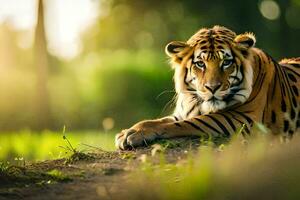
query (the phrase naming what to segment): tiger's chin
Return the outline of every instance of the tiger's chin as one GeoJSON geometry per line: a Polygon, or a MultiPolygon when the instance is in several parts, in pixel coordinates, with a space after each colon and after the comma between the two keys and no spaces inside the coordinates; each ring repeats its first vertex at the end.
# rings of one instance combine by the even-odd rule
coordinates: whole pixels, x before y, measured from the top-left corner
{"type": "Polygon", "coordinates": [[[214,99],[212,100],[204,101],[201,105],[201,113],[204,114],[215,113],[226,108],[227,104],[226,102],[221,100],[214,99]]]}

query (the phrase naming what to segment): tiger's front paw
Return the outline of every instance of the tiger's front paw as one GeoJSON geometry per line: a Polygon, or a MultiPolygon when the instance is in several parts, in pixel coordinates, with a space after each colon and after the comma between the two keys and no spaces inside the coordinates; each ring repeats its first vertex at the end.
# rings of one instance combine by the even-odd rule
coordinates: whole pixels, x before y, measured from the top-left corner
{"type": "Polygon", "coordinates": [[[129,129],[125,129],[120,133],[116,135],[115,139],[115,143],[116,147],[122,150],[130,150],[134,148],[135,147],[146,145],[148,144],[146,143],[152,141],[160,136],[159,135],[159,134],[152,131],[143,130],[129,129]]]}

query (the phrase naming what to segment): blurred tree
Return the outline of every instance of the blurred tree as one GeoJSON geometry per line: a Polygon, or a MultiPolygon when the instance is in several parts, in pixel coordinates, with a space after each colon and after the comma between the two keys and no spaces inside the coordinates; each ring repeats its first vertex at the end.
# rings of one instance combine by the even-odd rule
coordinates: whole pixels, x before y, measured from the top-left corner
{"type": "Polygon", "coordinates": [[[278,0],[279,5],[281,9],[281,13],[279,21],[280,25],[279,33],[278,36],[279,34],[280,47],[279,47],[281,52],[284,52],[291,53],[291,50],[289,49],[290,39],[290,32],[291,32],[290,28],[287,23],[286,18],[286,14],[287,10],[291,3],[290,0],[278,0]],[[285,40],[280,41],[284,36],[285,40]]]}
{"type": "MultiPolygon", "coordinates": [[[[257,47],[262,48],[276,59],[299,56],[299,48],[297,44],[300,36],[300,0],[232,0],[228,1],[220,0],[209,1],[199,0],[150,0],[100,0],[99,11],[100,15],[97,23],[84,33],[83,39],[84,51],[73,60],[67,62],[48,56],[44,22],[44,5],[44,0],[39,0],[37,25],[35,29],[34,49],[24,49],[19,47],[19,40],[15,30],[5,31],[4,27],[0,32],[0,67],[1,71],[0,78],[0,129],[39,128],[60,129],[64,124],[73,129],[93,129],[102,127],[102,120],[110,118],[114,120],[115,128],[124,128],[139,120],[146,118],[152,118],[172,112],[172,108],[165,111],[164,107],[174,94],[172,79],[172,72],[167,63],[167,57],[164,53],[164,47],[170,40],[186,40],[201,27],[210,27],[216,24],[227,26],[238,33],[249,31],[254,32],[257,38],[257,47]]],[[[59,12],[54,9],[50,12],[59,12]]]]}
{"type": "MultiPolygon", "coordinates": [[[[293,8],[291,16],[295,15],[300,9],[296,4],[300,0],[246,0],[242,1],[238,0],[225,1],[221,0],[208,1],[200,0],[163,0],[142,1],[138,0],[101,0],[100,9],[100,17],[96,25],[90,28],[84,35],[84,51],[83,55],[90,63],[95,56],[99,58],[99,72],[93,85],[102,85],[88,102],[90,109],[84,111],[100,118],[107,117],[113,117],[116,121],[116,127],[124,126],[142,118],[153,118],[163,109],[163,105],[167,103],[167,98],[163,99],[159,104],[154,100],[157,95],[165,90],[172,90],[171,74],[166,62],[167,58],[164,53],[164,47],[169,41],[176,40],[185,41],[201,27],[211,27],[217,24],[225,26],[239,33],[250,31],[254,32],[257,37],[257,46],[263,49],[278,60],[284,57],[290,57],[299,56],[299,47],[294,43],[299,39],[300,29],[288,25],[286,15],[287,9],[293,8]],[[271,19],[265,18],[260,7],[265,1],[278,7],[279,15],[271,19]],[[150,66],[159,73],[153,74],[144,69],[150,66]],[[119,52],[131,52],[124,59],[119,52]],[[119,64],[131,71],[116,69],[119,64]],[[161,85],[150,84],[157,78],[161,85]],[[142,63],[135,63],[136,59],[143,59],[142,63]],[[140,56],[140,52],[149,52],[140,56]],[[166,72],[165,78],[161,75],[166,72]],[[148,73],[148,77],[142,74],[148,73]]],[[[271,7],[266,7],[266,12],[276,15],[271,7]]],[[[96,123],[90,119],[90,123],[93,127],[96,123]]],[[[295,25],[297,22],[292,21],[295,25]]]]}
{"type": "Polygon", "coordinates": [[[37,68],[37,80],[36,84],[37,90],[37,99],[36,112],[37,128],[40,129],[48,128],[49,126],[50,119],[49,96],[47,87],[48,77],[48,70],[49,64],[48,59],[48,55],[46,39],[45,31],[44,18],[44,4],[43,0],[38,0],[38,9],[37,24],[35,34],[34,51],[35,49],[35,64],[37,68]]]}
{"type": "MultiPolygon", "coordinates": [[[[300,13],[299,0],[268,0],[279,6],[279,18],[267,19],[262,15],[260,8],[261,3],[267,0],[233,0],[225,2],[221,0],[210,1],[198,0],[188,0],[184,1],[178,0],[166,0],[162,1],[156,0],[149,1],[133,0],[103,0],[100,9],[101,15],[97,25],[93,27],[88,33],[86,38],[90,38],[85,42],[86,51],[104,49],[106,48],[115,49],[123,48],[130,49],[153,48],[162,52],[165,44],[172,40],[186,40],[201,27],[210,27],[217,24],[226,26],[239,33],[247,31],[252,31],[258,36],[258,46],[264,49],[278,59],[282,57],[298,56],[299,49],[290,38],[297,39],[300,34],[300,29],[287,24],[287,13],[291,16],[298,15],[294,13],[300,13]],[[286,11],[292,7],[293,8],[291,14],[286,11]]],[[[266,8],[268,12],[275,12],[270,8],[266,8]]]]}

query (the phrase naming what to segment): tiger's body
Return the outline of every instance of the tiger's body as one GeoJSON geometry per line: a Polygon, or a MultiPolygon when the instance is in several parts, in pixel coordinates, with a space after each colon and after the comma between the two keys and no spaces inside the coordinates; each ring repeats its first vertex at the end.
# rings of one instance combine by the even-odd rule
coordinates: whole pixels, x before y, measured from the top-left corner
{"type": "Polygon", "coordinates": [[[142,145],[146,142],[161,138],[168,138],[182,136],[190,136],[194,135],[207,137],[229,137],[237,132],[242,126],[248,135],[254,122],[264,123],[274,134],[280,134],[286,137],[291,137],[296,131],[300,123],[300,98],[299,94],[300,84],[300,58],[284,59],[278,63],[260,49],[254,47],[256,40],[253,34],[249,33],[238,35],[225,27],[215,26],[209,29],[201,29],[186,42],[172,42],[167,45],[166,52],[171,58],[171,64],[175,72],[174,77],[176,92],[178,96],[175,110],[173,116],[166,117],[161,119],[141,121],[129,129],[124,130],[116,136],[116,146],[121,149],[127,149],[142,145]]]}

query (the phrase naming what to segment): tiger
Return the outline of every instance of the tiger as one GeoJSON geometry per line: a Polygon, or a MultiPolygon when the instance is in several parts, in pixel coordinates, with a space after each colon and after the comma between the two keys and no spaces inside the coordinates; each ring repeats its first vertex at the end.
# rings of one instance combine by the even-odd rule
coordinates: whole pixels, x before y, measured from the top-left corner
{"type": "Polygon", "coordinates": [[[175,109],[172,115],[158,119],[141,121],[130,128],[123,130],[115,136],[115,146],[122,150],[129,150],[149,143],[154,140],[185,136],[197,136],[205,138],[230,138],[243,128],[244,135],[251,135],[251,130],[256,123],[264,124],[274,135],[279,135],[286,138],[291,138],[300,126],[299,104],[300,72],[300,57],[285,59],[278,62],[262,50],[256,47],[256,36],[250,32],[238,34],[223,26],[216,25],[211,28],[202,28],[185,42],[179,41],[173,41],[166,45],[165,51],[170,60],[170,64],[174,72],[174,80],[177,97],[175,109]]]}

